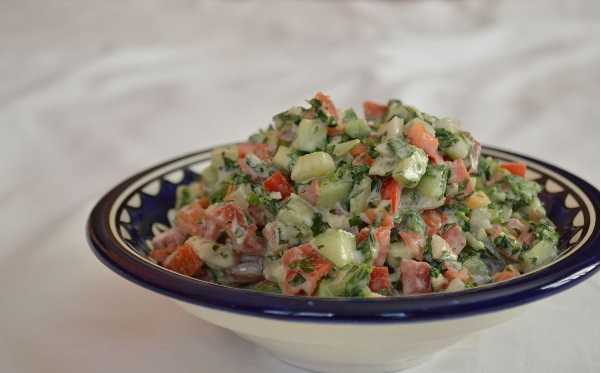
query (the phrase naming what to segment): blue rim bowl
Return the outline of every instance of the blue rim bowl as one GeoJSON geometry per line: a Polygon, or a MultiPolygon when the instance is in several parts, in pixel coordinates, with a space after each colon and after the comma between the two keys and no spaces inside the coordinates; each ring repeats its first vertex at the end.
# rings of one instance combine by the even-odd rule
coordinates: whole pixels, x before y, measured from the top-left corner
{"type": "Polygon", "coordinates": [[[148,289],[182,301],[232,312],[291,321],[354,322],[366,323],[423,321],[462,317],[506,309],[537,300],[570,288],[599,270],[599,190],[575,175],[542,161],[526,156],[490,147],[483,147],[483,154],[505,161],[524,161],[528,166],[527,178],[535,180],[543,186],[541,197],[550,218],[557,226],[561,236],[559,244],[560,256],[552,263],[535,271],[504,282],[486,285],[457,292],[369,299],[324,298],[270,294],[220,285],[185,276],[161,267],[146,258],[150,249],[149,241],[156,232],[168,226],[175,202],[176,186],[190,183],[209,162],[211,150],[199,151],[170,160],[136,174],[119,184],[105,195],[92,210],[87,223],[87,238],[92,249],[101,262],[123,277],[148,289]]]}

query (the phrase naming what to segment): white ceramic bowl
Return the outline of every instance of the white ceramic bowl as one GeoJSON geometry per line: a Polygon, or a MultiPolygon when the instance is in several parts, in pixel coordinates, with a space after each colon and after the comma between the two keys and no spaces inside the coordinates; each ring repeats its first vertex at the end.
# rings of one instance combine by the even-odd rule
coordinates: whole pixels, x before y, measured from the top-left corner
{"type": "Polygon", "coordinates": [[[529,170],[527,177],[539,181],[544,188],[541,198],[560,233],[560,256],[556,261],[536,271],[505,282],[483,286],[458,292],[373,299],[359,299],[296,297],[269,294],[223,286],[184,276],[161,267],[146,258],[150,248],[148,242],[157,231],[169,224],[177,186],[191,182],[208,162],[210,151],[202,151],[169,161],[132,176],[105,195],[91,213],[87,228],[88,240],[97,257],[115,272],[142,286],[172,298],[187,311],[202,319],[230,330],[244,338],[260,345],[280,359],[293,365],[321,372],[383,372],[400,370],[414,365],[470,334],[509,320],[524,309],[518,306],[556,293],[574,285],[599,269],[599,191],[581,179],[561,169],[525,156],[485,147],[482,152],[503,160],[526,162],[529,170]]]}

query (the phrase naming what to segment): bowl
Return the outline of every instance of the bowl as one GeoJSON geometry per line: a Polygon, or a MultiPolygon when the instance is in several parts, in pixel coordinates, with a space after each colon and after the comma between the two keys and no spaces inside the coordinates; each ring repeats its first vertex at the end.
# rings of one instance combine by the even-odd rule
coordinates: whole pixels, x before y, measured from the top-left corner
{"type": "Polygon", "coordinates": [[[554,262],[535,271],[504,282],[486,285],[458,292],[371,299],[295,297],[262,293],[215,284],[182,275],[159,266],[147,258],[152,235],[165,229],[173,218],[176,189],[179,185],[191,183],[210,161],[210,149],[188,154],[152,167],[129,178],[107,193],[94,208],[87,223],[87,237],[92,249],[101,262],[118,274],[139,285],[172,299],[185,310],[204,320],[232,331],[240,336],[261,346],[278,358],[292,365],[320,372],[378,372],[395,371],[415,365],[442,349],[473,333],[509,320],[524,310],[523,305],[568,289],[599,270],[599,191],[584,180],[550,164],[522,155],[485,146],[482,153],[504,161],[522,161],[528,165],[527,178],[539,182],[543,187],[541,198],[551,219],[558,226],[560,255],[554,262]]]}

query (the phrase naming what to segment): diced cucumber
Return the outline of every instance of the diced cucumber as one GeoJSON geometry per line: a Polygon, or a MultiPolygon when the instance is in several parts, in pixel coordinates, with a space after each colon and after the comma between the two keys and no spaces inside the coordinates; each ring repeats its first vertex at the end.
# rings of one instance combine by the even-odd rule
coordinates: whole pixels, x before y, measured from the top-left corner
{"type": "Polygon", "coordinates": [[[321,254],[333,263],[338,267],[342,267],[353,262],[356,257],[356,241],[354,235],[341,229],[328,229],[323,233],[315,237],[314,242],[321,254]]]}
{"type": "Polygon", "coordinates": [[[431,238],[431,249],[432,257],[439,260],[444,261],[455,261],[457,258],[456,254],[453,253],[449,245],[440,235],[434,234],[431,238]]]}
{"type": "Polygon", "coordinates": [[[362,212],[367,208],[370,194],[371,192],[371,185],[372,181],[370,177],[365,176],[360,182],[354,186],[351,192],[350,197],[350,210],[351,214],[356,215],[360,214],[362,212]]]}
{"type": "Polygon", "coordinates": [[[434,199],[439,199],[444,196],[446,189],[449,170],[447,166],[441,165],[436,166],[428,166],[426,172],[419,183],[417,188],[422,195],[434,199]]]}
{"type": "Polygon", "coordinates": [[[205,168],[201,173],[201,179],[204,184],[208,187],[211,188],[217,183],[218,179],[218,174],[216,169],[214,165],[211,164],[211,165],[205,168]]]}
{"type": "Polygon", "coordinates": [[[354,147],[360,143],[360,140],[356,139],[337,144],[334,147],[333,154],[338,157],[340,157],[346,154],[351,151],[354,147]]]}
{"type": "Polygon", "coordinates": [[[388,104],[388,110],[387,114],[385,118],[385,121],[389,121],[391,119],[395,116],[397,116],[403,119],[403,120],[407,120],[411,117],[411,113],[404,106],[400,101],[390,101],[388,104]]]}
{"type": "Polygon", "coordinates": [[[547,240],[541,240],[534,244],[532,248],[522,254],[520,262],[521,268],[524,272],[529,272],[533,270],[549,263],[557,256],[557,248],[554,242],[547,240]]]}
{"type": "Polygon", "coordinates": [[[290,155],[292,154],[293,150],[286,146],[281,145],[283,146],[279,146],[273,159],[273,164],[277,167],[283,170],[289,171],[290,167],[291,160],[290,155]]]}
{"type": "Polygon", "coordinates": [[[283,283],[284,278],[285,274],[285,270],[283,265],[280,259],[273,260],[266,258],[263,262],[263,275],[266,280],[279,284],[283,283]]]}
{"type": "Polygon", "coordinates": [[[448,130],[453,133],[456,133],[461,125],[461,123],[457,120],[452,118],[444,117],[440,118],[433,123],[435,129],[442,128],[448,130]]]}
{"type": "Polygon", "coordinates": [[[354,119],[346,123],[345,132],[349,137],[354,138],[362,138],[368,136],[370,132],[370,128],[364,119],[354,119]]]}
{"type": "Polygon", "coordinates": [[[287,203],[277,214],[277,220],[286,225],[298,227],[298,226],[311,227],[313,223],[314,212],[311,206],[302,198],[296,194],[292,194],[287,203]]]}
{"type": "Polygon", "coordinates": [[[344,123],[348,123],[353,120],[358,119],[358,117],[353,109],[349,108],[344,111],[342,115],[342,119],[344,123]]]}
{"type": "Polygon", "coordinates": [[[400,200],[399,207],[403,209],[424,210],[437,208],[445,204],[445,198],[443,197],[437,199],[426,196],[420,193],[417,189],[408,189],[402,193],[400,200]]]}
{"type": "Polygon", "coordinates": [[[425,152],[419,148],[415,148],[414,152],[407,158],[400,160],[391,174],[398,183],[407,188],[412,188],[418,185],[419,182],[426,171],[428,163],[428,158],[425,152]]]}
{"type": "Polygon", "coordinates": [[[464,159],[468,154],[471,148],[472,144],[467,142],[462,136],[458,136],[458,140],[450,146],[441,151],[450,158],[454,160],[460,159],[464,159]]]}
{"type": "Polygon", "coordinates": [[[318,201],[317,204],[318,207],[324,208],[329,210],[335,208],[337,203],[347,198],[350,191],[352,187],[352,180],[338,180],[334,181],[331,181],[320,184],[318,201]]]}
{"type": "Polygon", "coordinates": [[[467,259],[463,262],[463,266],[468,269],[471,277],[474,282],[479,285],[490,282],[491,280],[490,274],[489,270],[487,266],[477,255],[473,255],[467,259]]]}
{"type": "Polygon", "coordinates": [[[386,130],[386,134],[387,138],[395,138],[401,136],[402,136],[403,132],[404,123],[402,119],[401,120],[398,116],[394,116],[393,118],[388,121],[383,125],[385,130],[386,130]]]}
{"type": "Polygon", "coordinates": [[[400,241],[398,242],[394,242],[390,244],[389,252],[387,258],[387,263],[393,268],[399,268],[402,259],[414,259],[414,255],[413,250],[411,250],[404,242],[400,241]]]}
{"type": "Polygon", "coordinates": [[[209,240],[204,239],[197,236],[193,236],[186,241],[186,244],[190,245],[198,256],[205,263],[212,268],[223,269],[231,267],[235,264],[236,260],[233,250],[230,246],[222,245],[209,240]]]}
{"type": "Polygon", "coordinates": [[[327,176],[335,170],[335,162],[329,154],[324,152],[313,152],[299,157],[292,169],[291,177],[293,181],[304,183],[316,178],[327,176]]]}
{"type": "Polygon", "coordinates": [[[231,146],[228,146],[214,149],[211,154],[212,158],[212,166],[217,167],[215,168],[223,167],[225,163],[223,158],[226,157],[231,160],[236,161],[239,156],[238,148],[235,144],[231,146]]]}
{"type": "Polygon", "coordinates": [[[349,265],[336,272],[336,276],[332,279],[325,279],[320,282],[317,294],[322,297],[361,297],[365,296],[368,287],[371,270],[371,265],[349,265]]]}
{"type": "Polygon", "coordinates": [[[300,123],[297,132],[296,137],[292,145],[293,148],[308,152],[312,152],[319,149],[323,149],[326,143],[327,133],[326,125],[318,120],[303,119],[300,123]]]}

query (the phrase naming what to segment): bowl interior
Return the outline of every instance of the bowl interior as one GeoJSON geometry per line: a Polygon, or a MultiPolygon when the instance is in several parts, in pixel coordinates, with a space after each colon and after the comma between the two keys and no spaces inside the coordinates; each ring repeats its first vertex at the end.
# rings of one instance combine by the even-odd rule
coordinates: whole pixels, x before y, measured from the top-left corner
{"type": "MultiPolygon", "coordinates": [[[[145,258],[151,250],[151,240],[154,235],[169,228],[175,215],[174,209],[177,186],[188,184],[198,179],[200,172],[210,163],[210,153],[206,152],[190,158],[166,168],[139,185],[128,193],[124,194],[123,203],[116,206],[116,224],[119,228],[119,233],[130,249],[145,258]]],[[[539,183],[543,188],[540,197],[550,218],[557,226],[560,236],[559,245],[560,254],[556,261],[569,254],[590,236],[596,218],[591,201],[573,182],[538,164],[530,164],[526,177],[539,183]]],[[[503,161],[515,161],[517,156],[484,147],[483,153],[503,161]]]]}

